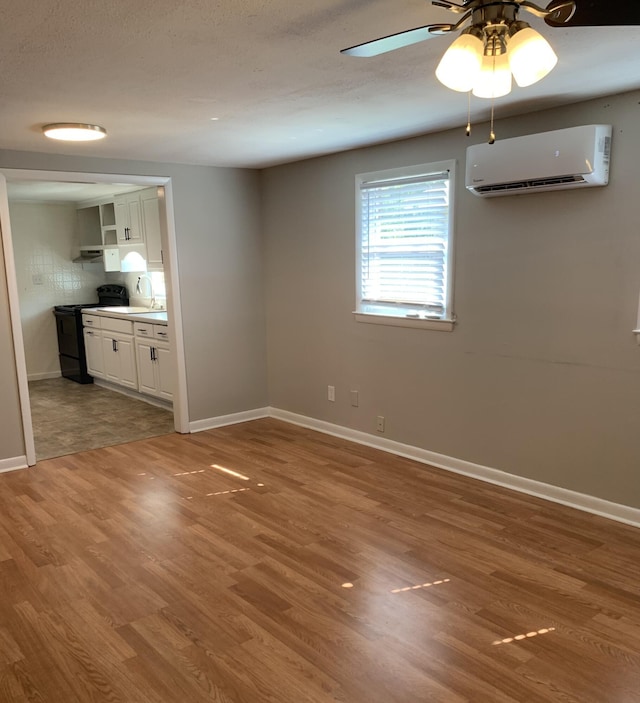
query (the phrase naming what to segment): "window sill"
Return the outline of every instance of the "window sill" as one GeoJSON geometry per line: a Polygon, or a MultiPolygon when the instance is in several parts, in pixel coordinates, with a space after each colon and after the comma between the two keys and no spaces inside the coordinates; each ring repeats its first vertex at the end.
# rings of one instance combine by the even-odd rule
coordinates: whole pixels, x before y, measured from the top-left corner
{"type": "Polygon", "coordinates": [[[355,311],[353,314],[356,321],[365,323],[392,326],[406,327],[419,329],[423,329],[447,332],[452,332],[455,324],[454,320],[446,319],[433,319],[375,314],[355,311]]]}

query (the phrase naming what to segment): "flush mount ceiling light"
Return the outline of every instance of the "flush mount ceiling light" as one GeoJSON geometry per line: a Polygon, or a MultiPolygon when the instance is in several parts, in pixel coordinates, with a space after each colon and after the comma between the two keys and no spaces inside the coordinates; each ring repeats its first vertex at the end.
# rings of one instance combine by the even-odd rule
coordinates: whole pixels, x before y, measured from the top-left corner
{"type": "Polygon", "coordinates": [[[508,94],[511,90],[512,75],[519,87],[529,86],[545,77],[556,66],[557,58],[549,43],[525,22],[518,20],[518,11],[523,10],[543,20],[551,27],[562,27],[640,25],[640,3],[627,3],[623,9],[606,0],[554,0],[544,9],[527,0],[465,0],[460,4],[446,0],[432,0],[432,4],[463,16],[456,24],[433,24],[390,35],[345,49],[341,53],[362,57],[375,56],[437,36],[461,30],[461,34],[451,45],[442,58],[436,70],[437,79],[452,90],[464,92],[472,91],[477,97],[494,98],[508,94]]]}
{"type": "Polygon", "coordinates": [[[48,138],[66,141],[94,141],[106,137],[107,133],[105,129],[98,125],[79,123],[56,123],[46,125],[42,127],[42,131],[48,138]]]}

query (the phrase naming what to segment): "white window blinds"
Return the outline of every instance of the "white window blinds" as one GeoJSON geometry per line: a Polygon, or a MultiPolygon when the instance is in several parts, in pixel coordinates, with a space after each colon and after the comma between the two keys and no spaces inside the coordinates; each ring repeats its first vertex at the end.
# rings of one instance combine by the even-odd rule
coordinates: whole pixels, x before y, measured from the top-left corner
{"type": "Polygon", "coordinates": [[[439,172],[384,180],[360,181],[360,256],[360,284],[361,304],[379,304],[421,310],[429,315],[444,316],[447,304],[448,266],[447,261],[450,237],[450,181],[449,170],[439,172]]]}

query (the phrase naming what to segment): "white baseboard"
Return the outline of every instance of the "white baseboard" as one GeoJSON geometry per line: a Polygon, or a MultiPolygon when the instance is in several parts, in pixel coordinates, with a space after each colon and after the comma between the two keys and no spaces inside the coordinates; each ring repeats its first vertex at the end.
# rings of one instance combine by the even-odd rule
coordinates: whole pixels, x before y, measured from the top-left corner
{"type": "Polygon", "coordinates": [[[173,411],[173,407],[172,403],[161,398],[157,398],[117,384],[111,383],[102,379],[94,378],[94,385],[98,386],[107,390],[113,391],[134,399],[142,401],[154,406],[171,411],[173,411]]]}
{"type": "Polygon", "coordinates": [[[27,460],[26,456],[22,456],[0,459],[0,473],[18,470],[28,468],[27,460]]]}
{"type": "Polygon", "coordinates": [[[34,381],[50,379],[57,378],[61,377],[61,372],[60,371],[56,372],[50,372],[32,373],[27,376],[28,381],[34,381]]]}
{"type": "Polygon", "coordinates": [[[387,439],[320,420],[271,407],[269,413],[271,417],[388,452],[439,468],[574,508],[640,528],[640,509],[627,506],[530,479],[510,474],[506,472],[387,439]]]}
{"type": "Polygon", "coordinates": [[[263,418],[270,416],[270,408],[266,407],[221,416],[194,421],[189,423],[189,431],[193,433],[225,426],[263,418]]]}

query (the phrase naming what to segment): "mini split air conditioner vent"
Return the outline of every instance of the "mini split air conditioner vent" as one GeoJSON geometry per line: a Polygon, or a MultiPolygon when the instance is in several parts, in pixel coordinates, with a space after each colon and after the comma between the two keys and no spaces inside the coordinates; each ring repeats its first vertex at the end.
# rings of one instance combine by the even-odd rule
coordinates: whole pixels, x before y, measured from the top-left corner
{"type": "Polygon", "coordinates": [[[578,183],[585,183],[584,176],[573,175],[575,176],[552,177],[543,179],[539,179],[483,186],[475,186],[474,190],[477,194],[484,195],[491,193],[497,194],[516,191],[520,190],[529,191],[537,189],[542,190],[549,190],[551,186],[555,186],[578,183]]]}
{"type": "Polygon", "coordinates": [[[475,195],[487,197],[553,190],[607,185],[608,181],[611,144],[611,125],[588,125],[498,141],[493,144],[481,144],[467,147],[466,186],[475,195]]]}

